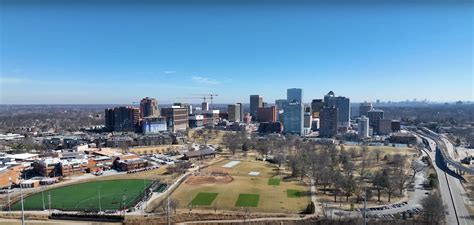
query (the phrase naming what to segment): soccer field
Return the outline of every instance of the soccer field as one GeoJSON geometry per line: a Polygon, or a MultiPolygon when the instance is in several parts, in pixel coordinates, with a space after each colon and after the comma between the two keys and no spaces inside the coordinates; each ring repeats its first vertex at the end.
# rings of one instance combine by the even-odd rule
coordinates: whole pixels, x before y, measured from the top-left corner
{"type": "MultiPolygon", "coordinates": [[[[43,192],[39,192],[29,196],[24,201],[24,206],[25,210],[43,210],[43,201],[45,209],[49,209],[48,198],[50,194],[51,200],[51,209],[70,210],[99,210],[99,206],[103,210],[114,210],[124,208],[123,205],[127,208],[134,205],[137,197],[143,192],[145,187],[151,184],[151,180],[135,179],[137,180],[131,179],[127,180],[115,180],[97,181],[84,183],[74,184],[62,187],[51,189],[43,192]],[[100,193],[100,201],[99,198],[99,191],[100,193]]],[[[21,205],[19,201],[12,205],[12,210],[21,210],[21,205]]]]}

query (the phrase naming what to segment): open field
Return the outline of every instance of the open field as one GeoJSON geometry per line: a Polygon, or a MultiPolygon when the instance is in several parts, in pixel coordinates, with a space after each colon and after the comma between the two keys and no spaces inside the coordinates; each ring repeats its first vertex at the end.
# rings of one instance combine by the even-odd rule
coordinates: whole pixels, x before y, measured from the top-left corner
{"type": "Polygon", "coordinates": [[[252,211],[265,212],[298,213],[305,209],[309,201],[309,197],[308,193],[309,187],[297,180],[284,180],[283,177],[277,175],[277,169],[273,165],[259,161],[243,161],[231,168],[224,168],[223,165],[227,164],[231,160],[224,160],[202,170],[200,175],[190,177],[177,188],[170,197],[177,200],[179,209],[187,209],[190,203],[201,193],[218,193],[214,201],[208,206],[196,206],[200,209],[209,209],[242,211],[242,207],[251,207],[252,211]],[[303,193],[301,196],[289,197],[286,192],[290,189],[303,193]],[[259,176],[253,176],[247,175],[251,172],[260,172],[259,176]],[[270,180],[273,183],[279,182],[279,185],[269,185],[270,180]],[[212,171],[220,174],[220,176],[214,175],[210,175],[212,171]],[[196,183],[196,178],[200,181],[196,183]]]}
{"type": "Polygon", "coordinates": [[[305,193],[303,193],[299,190],[289,189],[287,191],[287,196],[290,197],[299,197],[305,193]]]}
{"type": "Polygon", "coordinates": [[[268,183],[268,185],[273,185],[277,186],[280,185],[280,180],[278,179],[273,178],[269,178],[268,183]]]}
{"type": "Polygon", "coordinates": [[[238,198],[236,203],[236,207],[257,207],[258,205],[259,199],[259,195],[255,194],[240,194],[238,198]]]}
{"type": "MultiPolygon", "coordinates": [[[[24,210],[43,210],[43,198],[45,209],[49,208],[48,200],[48,196],[51,195],[51,209],[72,210],[99,209],[99,188],[100,190],[100,206],[102,210],[110,210],[119,209],[124,203],[125,207],[133,206],[137,197],[143,192],[144,186],[148,186],[151,182],[150,180],[132,179],[127,180],[113,180],[89,182],[69,185],[62,187],[51,189],[47,191],[33,194],[24,199],[24,210]]],[[[21,206],[20,202],[16,202],[12,207],[13,210],[20,210],[21,206]]]]}
{"type": "Polygon", "coordinates": [[[191,204],[194,205],[203,205],[207,206],[211,205],[215,198],[217,197],[218,193],[213,193],[201,192],[196,195],[196,197],[192,200],[191,204]]]}

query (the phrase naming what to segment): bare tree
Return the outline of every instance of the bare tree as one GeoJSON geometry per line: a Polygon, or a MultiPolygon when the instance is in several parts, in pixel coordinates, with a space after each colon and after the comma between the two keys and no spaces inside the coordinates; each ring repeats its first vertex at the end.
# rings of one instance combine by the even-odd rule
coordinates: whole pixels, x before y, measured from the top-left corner
{"type": "Polygon", "coordinates": [[[376,157],[376,161],[378,164],[382,153],[382,150],[378,149],[376,149],[375,148],[374,153],[376,157]]]}
{"type": "Polygon", "coordinates": [[[349,200],[349,197],[354,193],[356,186],[355,182],[352,176],[344,176],[343,179],[342,183],[342,187],[344,191],[344,193],[346,197],[346,202],[350,201],[349,200]]]}
{"type": "Polygon", "coordinates": [[[410,167],[413,173],[413,178],[415,177],[417,173],[422,171],[424,167],[424,166],[421,162],[417,160],[413,160],[410,167]]]}
{"type": "Polygon", "coordinates": [[[385,185],[387,177],[382,173],[383,172],[377,171],[374,176],[372,180],[372,184],[374,188],[377,192],[377,201],[381,202],[380,201],[381,191],[382,191],[385,185]]]}
{"type": "Polygon", "coordinates": [[[334,186],[333,196],[334,194],[334,202],[338,201],[337,200],[337,196],[339,195],[340,191],[344,184],[344,179],[343,175],[339,172],[334,172],[332,177],[332,181],[334,186]]]}
{"type": "Polygon", "coordinates": [[[270,146],[271,144],[269,140],[265,139],[259,139],[256,144],[257,144],[256,148],[257,150],[260,154],[263,157],[267,156],[268,152],[269,152],[270,146]]]}
{"type": "Polygon", "coordinates": [[[399,154],[397,154],[393,157],[392,161],[393,160],[394,173],[391,180],[392,181],[396,184],[400,194],[400,196],[405,188],[406,181],[408,180],[408,177],[406,173],[405,166],[407,157],[399,154]]]}
{"type": "Polygon", "coordinates": [[[238,149],[242,149],[242,141],[241,136],[234,133],[228,132],[230,133],[226,133],[223,138],[223,144],[231,151],[232,155],[235,155],[235,153],[238,149]]]}
{"type": "Polygon", "coordinates": [[[388,170],[384,170],[383,175],[385,177],[386,177],[385,181],[383,184],[383,186],[388,196],[388,202],[391,202],[391,197],[396,190],[397,190],[398,186],[397,186],[399,182],[397,180],[397,176],[395,175],[390,174],[388,170]]]}
{"type": "Polygon", "coordinates": [[[422,213],[424,221],[428,224],[433,224],[435,225],[440,224],[444,224],[445,218],[445,206],[439,194],[435,193],[435,194],[428,195],[427,197],[421,200],[421,204],[423,208],[423,213],[422,213]]]}
{"type": "Polygon", "coordinates": [[[319,180],[321,184],[323,187],[323,192],[325,195],[328,186],[329,186],[333,178],[333,171],[332,171],[327,167],[323,167],[320,171],[319,176],[319,180]]]}

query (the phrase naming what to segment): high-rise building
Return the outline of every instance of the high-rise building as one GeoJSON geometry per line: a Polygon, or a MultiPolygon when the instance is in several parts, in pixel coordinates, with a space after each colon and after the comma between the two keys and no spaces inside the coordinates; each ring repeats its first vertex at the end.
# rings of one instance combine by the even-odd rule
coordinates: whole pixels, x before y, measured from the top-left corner
{"type": "Polygon", "coordinates": [[[321,110],[324,106],[324,103],[322,99],[313,99],[311,103],[311,108],[312,116],[313,118],[317,118],[321,117],[319,115],[321,110]]]}
{"type": "Polygon", "coordinates": [[[125,132],[134,132],[137,130],[139,122],[140,112],[138,108],[130,107],[116,107],[112,109],[105,109],[105,117],[106,127],[108,131],[125,132]]]}
{"type": "Polygon", "coordinates": [[[110,132],[114,131],[114,124],[115,126],[114,117],[114,109],[112,108],[108,108],[106,109],[105,110],[105,126],[106,130],[110,132]]]}
{"type": "Polygon", "coordinates": [[[120,108],[114,110],[115,131],[130,132],[135,132],[137,129],[139,124],[139,120],[140,112],[138,108],[132,107],[118,107],[120,108]]]}
{"type": "Polygon", "coordinates": [[[166,122],[168,130],[172,132],[175,132],[179,130],[185,130],[188,126],[188,110],[186,107],[174,106],[170,106],[172,107],[162,108],[161,110],[161,114],[166,118],[166,122]]]}
{"type": "Polygon", "coordinates": [[[379,120],[378,129],[378,134],[383,135],[387,135],[391,133],[392,131],[392,120],[390,119],[381,119],[379,120]]]}
{"type": "Polygon", "coordinates": [[[366,116],[366,117],[368,116],[368,112],[373,109],[372,103],[368,102],[363,102],[365,103],[360,103],[359,108],[359,116],[366,116]]]}
{"type": "Polygon", "coordinates": [[[330,107],[334,106],[339,109],[338,110],[338,127],[349,127],[350,123],[349,124],[350,118],[350,99],[345,97],[339,96],[337,97],[333,94],[335,93],[331,91],[326,95],[324,97],[324,103],[325,107],[330,107]]]}
{"type": "Polygon", "coordinates": [[[392,120],[391,126],[392,132],[399,132],[401,129],[401,122],[398,120],[392,120]]]}
{"type": "Polygon", "coordinates": [[[187,105],[188,110],[188,114],[193,114],[193,106],[190,104],[187,105]]]}
{"type": "Polygon", "coordinates": [[[262,108],[258,108],[257,111],[257,121],[260,122],[276,122],[276,108],[275,106],[271,106],[271,107],[262,108]]]}
{"type": "Polygon", "coordinates": [[[140,102],[140,118],[149,117],[155,117],[160,115],[158,109],[158,104],[157,100],[153,98],[145,97],[140,102]]]}
{"type": "Polygon", "coordinates": [[[189,127],[193,128],[202,127],[203,127],[204,123],[203,120],[204,122],[204,116],[202,115],[196,115],[194,114],[189,116],[189,127]]]}
{"type": "Polygon", "coordinates": [[[228,120],[231,122],[241,122],[240,119],[241,116],[240,115],[241,110],[240,109],[240,104],[230,104],[232,105],[228,105],[228,120]]]}
{"type": "Polygon", "coordinates": [[[164,117],[144,117],[142,121],[142,133],[145,134],[155,134],[163,131],[167,131],[166,118],[164,117]]]}
{"type": "Polygon", "coordinates": [[[283,112],[282,116],[283,124],[283,132],[287,134],[296,134],[303,135],[304,133],[303,129],[304,127],[304,107],[300,102],[294,101],[286,101],[283,105],[283,109],[282,107],[283,112]]]}
{"type": "Polygon", "coordinates": [[[291,89],[287,89],[287,100],[291,102],[294,101],[299,102],[301,105],[303,102],[303,90],[300,88],[289,88],[291,89]]]}
{"type": "Polygon", "coordinates": [[[312,115],[310,111],[311,111],[310,108],[307,112],[305,109],[304,116],[304,135],[306,135],[310,133],[311,132],[312,122],[312,115]]]}
{"type": "Polygon", "coordinates": [[[188,114],[193,114],[193,108],[191,104],[187,103],[174,103],[173,106],[175,106],[184,107],[188,109],[188,114]]]}
{"type": "Polygon", "coordinates": [[[244,111],[243,104],[241,103],[237,103],[238,106],[239,104],[240,114],[239,112],[240,117],[239,118],[239,122],[243,122],[244,115],[244,111]]]}
{"type": "Polygon", "coordinates": [[[338,114],[339,109],[335,106],[334,105],[330,107],[323,107],[323,108],[320,112],[320,123],[319,136],[322,137],[333,137],[337,135],[338,127],[338,114]]]}
{"type": "Polygon", "coordinates": [[[256,118],[257,109],[263,107],[263,97],[262,97],[259,95],[250,95],[250,117],[251,115],[253,119],[257,119],[256,118]]]}
{"type": "Polygon", "coordinates": [[[286,105],[286,102],[289,102],[285,99],[277,99],[276,101],[275,99],[276,113],[277,121],[282,122],[283,122],[283,117],[282,115],[283,111],[283,107],[285,103],[286,105]]]}
{"type": "Polygon", "coordinates": [[[209,110],[209,106],[208,102],[202,102],[201,109],[201,110],[206,111],[208,111],[209,110]]]}
{"type": "Polygon", "coordinates": [[[373,129],[375,133],[377,133],[379,132],[378,127],[379,129],[379,121],[384,118],[384,112],[383,110],[373,109],[366,114],[368,114],[369,122],[369,126],[373,129]]]}
{"type": "Polygon", "coordinates": [[[364,139],[369,137],[369,118],[363,115],[359,120],[358,131],[358,135],[360,139],[364,139]]]}
{"type": "Polygon", "coordinates": [[[202,111],[203,119],[203,125],[206,127],[214,127],[214,126],[219,120],[222,115],[220,111],[221,110],[208,110],[206,111],[202,111]]]}
{"type": "Polygon", "coordinates": [[[264,123],[260,123],[258,129],[258,133],[266,134],[269,133],[281,133],[283,129],[283,125],[279,122],[262,122],[264,123]]]}

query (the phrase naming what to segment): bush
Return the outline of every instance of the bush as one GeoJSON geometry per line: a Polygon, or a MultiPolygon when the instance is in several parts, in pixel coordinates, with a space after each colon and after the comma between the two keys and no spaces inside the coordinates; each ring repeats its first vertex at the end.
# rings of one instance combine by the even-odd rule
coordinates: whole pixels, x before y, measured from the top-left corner
{"type": "Polygon", "coordinates": [[[310,202],[307,207],[304,213],[307,214],[314,214],[315,212],[315,206],[313,202],[310,202]]]}

